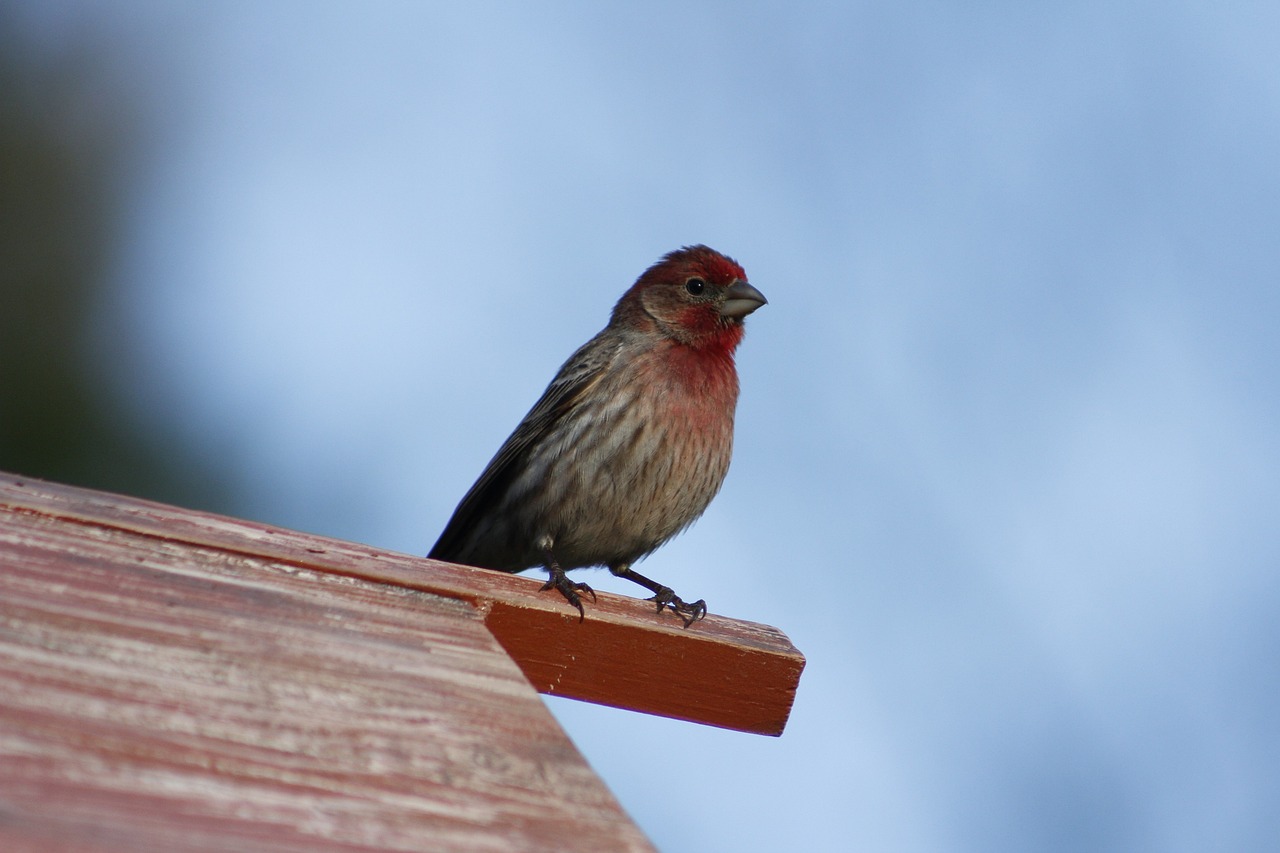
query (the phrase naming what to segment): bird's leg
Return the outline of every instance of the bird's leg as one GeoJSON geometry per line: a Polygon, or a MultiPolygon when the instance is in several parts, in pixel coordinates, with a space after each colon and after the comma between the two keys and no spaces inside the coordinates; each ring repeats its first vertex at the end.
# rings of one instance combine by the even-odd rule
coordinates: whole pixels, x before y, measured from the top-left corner
{"type": "Polygon", "coordinates": [[[704,599],[688,604],[674,594],[673,590],[634,571],[626,564],[609,567],[612,574],[639,584],[655,594],[647,600],[656,602],[658,613],[662,612],[664,608],[669,609],[683,620],[686,628],[696,621],[705,617],[707,610],[704,599]]]}
{"type": "Polygon", "coordinates": [[[550,549],[545,549],[544,554],[544,565],[550,576],[540,591],[545,591],[553,588],[560,592],[571,605],[577,608],[580,614],[580,623],[585,619],[585,613],[579,593],[589,593],[594,601],[598,600],[594,592],[587,584],[569,580],[564,570],[559,565],[550,549]]]}

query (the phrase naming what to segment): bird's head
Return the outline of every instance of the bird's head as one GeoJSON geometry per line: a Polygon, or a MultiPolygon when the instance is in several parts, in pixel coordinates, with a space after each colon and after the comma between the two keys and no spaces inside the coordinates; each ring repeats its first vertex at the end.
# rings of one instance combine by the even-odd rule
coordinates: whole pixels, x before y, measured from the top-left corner
{"type": "Polygon", "coordinates": [[[762,293],[748,283],[745,271],[736,261],[703,245],[695,245],[671,252],[645,271],[615,306],[613,322],[631,325],[653,325],[663,334],[687,345],[698,347],[721,347],[731,353],[741,339],[743,318],[768,302],[762,293]]]}

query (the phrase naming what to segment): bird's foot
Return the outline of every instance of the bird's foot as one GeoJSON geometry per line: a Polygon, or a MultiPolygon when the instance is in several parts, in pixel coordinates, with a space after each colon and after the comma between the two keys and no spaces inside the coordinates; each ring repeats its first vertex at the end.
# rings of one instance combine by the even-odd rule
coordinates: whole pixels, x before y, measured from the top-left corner
{"type": "Polygon", "coordinates": [[[672,589],[638,573],[625,564],[619,564],[608,567],[615,576],[629,580],[642,586],[655,594],[647,600],[656,603],[658,614],[668,608],[683,621],[686,628],[706,616],[707,608],[704,600],[699,600],[690,604],[685,602],[676,595],[672,589]]]}
{"type": "Polygon", "coordinates": [[[582,602],[580,593],[590,594],[594,603],[597,599],[594,590],[585,583],[570,581],[563,569],[553,562],[547,569],[550,576],[540,591],[546,591],[552,589],[559,591],[566,600],[579,611],[581,623],[585,618],[585,612],[582,602]]]}
{"type": "Polygon", "coordinates": [[[695,622],[705,618],[707,611],[705,600],[700,599],[688,604],[678,597],[671,588],[663,586],[648,600],[656,603],[658,614],[667,608],[681,619],[687,629],[695,622]]]}

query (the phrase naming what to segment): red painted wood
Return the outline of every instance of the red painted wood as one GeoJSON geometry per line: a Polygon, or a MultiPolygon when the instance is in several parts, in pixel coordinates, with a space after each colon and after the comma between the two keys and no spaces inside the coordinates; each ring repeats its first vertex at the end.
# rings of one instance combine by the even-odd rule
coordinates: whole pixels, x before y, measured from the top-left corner
{"type": "Polygon", "coordinates": [[[538,580],[433,561],[264,525],[144,501],[0,474],[0,510],[22,511],[275,561],[320,573],[348,576],[468,601],[479,610],[486,625],[539,691],[736,730],[777,736],[783,732],[805,660],[783,633],[771,627],[710,615],[687,630],[671,615],[659,615],[642,600],[600,592],[598,602],[588,602],[585,622],[555,593],[541,593],[538,580]]]}
{"type": "MultiPolygon", "coordinates": [[[[653,849],[574,748],[470,601],[358,576],[334,542],[284,533],[286,560],[271,555],[278,534],[260,526],[62,487],[0,477],[0,850],[82,851],[647,850],[653,849]]],[[[408,560],[363,549],[363,561],[400,565],[408,560]]]]}

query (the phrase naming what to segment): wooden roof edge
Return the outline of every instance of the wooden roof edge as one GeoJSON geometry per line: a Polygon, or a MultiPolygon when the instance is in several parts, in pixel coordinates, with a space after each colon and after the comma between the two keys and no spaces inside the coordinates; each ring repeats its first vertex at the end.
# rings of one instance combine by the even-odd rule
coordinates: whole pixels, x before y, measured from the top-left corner
{"type": "Polygon", "coordinates": [[[783,632],[772,627],[711,614],[687,629],[673,615],[657,613],[647,601],[602,592],[588,605],[584,621],[558,594],[541,592],[541,583],[534,579],[446,563],[259,523],[0,472],[0,511],[34,513],[56,520],[120,530],[192,547],[219,549],[326,573],[346,575],[467,601],[481,611],[485,624],[539,692],[756,734],[781,735],[789,716],[805,660],[783,632]]]}

